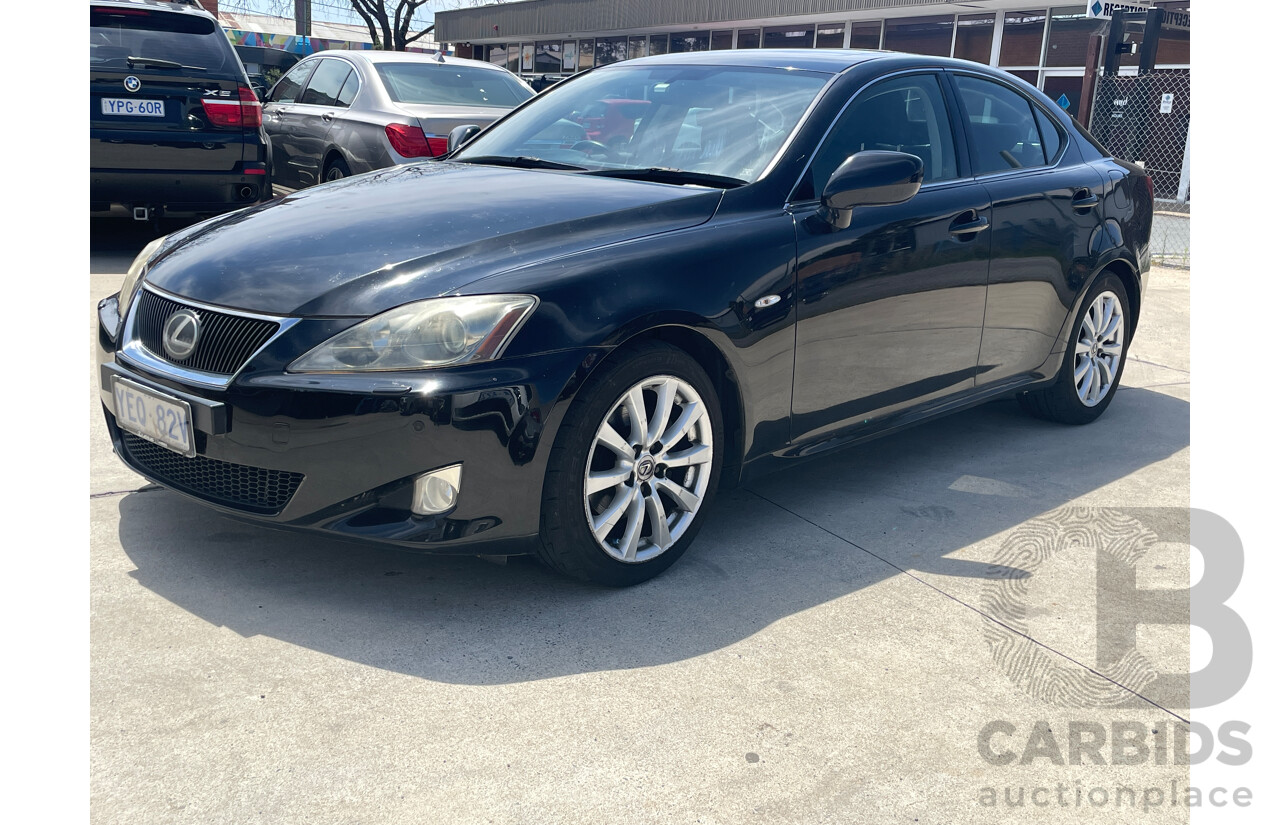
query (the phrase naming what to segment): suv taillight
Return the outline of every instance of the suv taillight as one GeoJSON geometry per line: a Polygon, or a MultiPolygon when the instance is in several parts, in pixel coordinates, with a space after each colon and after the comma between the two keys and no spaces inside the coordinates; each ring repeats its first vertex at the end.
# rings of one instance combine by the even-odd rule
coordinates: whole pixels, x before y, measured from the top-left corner
{"type": "Polygon", "coordinates": [[[259,128],[262,124],[262,107],[252,89],[246,86],[239,86],[237,90],[237,99],[224,99],[206,98],[202,99],[202,105],[209,120],[213,125],[230,127],[259,128]]]}
{"type": "Polygon", "coordinates": [[[435,157],[447,153],[447,138],[435,136],[427,136],[420,127],[393,123],[385,126],[385,131],[393,148],[397,153],[406,158],[419,157],[435,157]]]}

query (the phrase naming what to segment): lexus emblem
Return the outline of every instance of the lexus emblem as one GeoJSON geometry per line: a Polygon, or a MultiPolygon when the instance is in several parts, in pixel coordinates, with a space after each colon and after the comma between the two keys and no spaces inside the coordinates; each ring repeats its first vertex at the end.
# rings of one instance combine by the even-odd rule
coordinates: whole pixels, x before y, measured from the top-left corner
{"type": "Polygon", "coordinates": [[[164,326],[162,342],[166,354],[175,361],[181,361],[190,356],[197,346],[200,334],[200,317],[189,309],[181,309],[170,315],[164,326]]]}
{"type": "Polygon", "coordinates": [[[141,87],[141,81],[135,76],[130,75],[124,79],[123,84],[126,90],[130,92],[137,92],[141,87]]]}

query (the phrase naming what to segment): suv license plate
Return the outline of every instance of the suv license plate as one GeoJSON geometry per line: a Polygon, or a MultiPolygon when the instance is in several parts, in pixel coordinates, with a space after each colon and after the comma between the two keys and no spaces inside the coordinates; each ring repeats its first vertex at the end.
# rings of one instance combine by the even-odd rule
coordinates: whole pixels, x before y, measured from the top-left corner
{"type": "Polygon", "coordinates": [[[101,98],[101,110],[103,115],[118,116],[164,117],[165,109],[163,100],[123,98],[101,98]]]}
{"type": "Polygon", "coordinates": [[[190,405],[185,401],[150,389],[115,376],[113,383],[113,391],[117,424],[123,429],[152,442],[192,458],[195,454],[192,434],[190,405]]]}

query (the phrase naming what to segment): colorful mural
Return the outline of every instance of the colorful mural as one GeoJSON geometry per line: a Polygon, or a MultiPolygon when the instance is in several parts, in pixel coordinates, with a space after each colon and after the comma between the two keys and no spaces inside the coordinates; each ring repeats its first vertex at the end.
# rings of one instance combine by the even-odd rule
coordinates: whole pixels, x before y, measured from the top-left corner
{"type": "Polygon", "coordinates": [[[333,49],[346,50],[372,50],[372,44],[366,42],[348,41],[296,35],[274,34],[232,29],[224,29],[233,45],[263,47],[281,49],[295,54],[308,55],[314,52],[333,49]]]}

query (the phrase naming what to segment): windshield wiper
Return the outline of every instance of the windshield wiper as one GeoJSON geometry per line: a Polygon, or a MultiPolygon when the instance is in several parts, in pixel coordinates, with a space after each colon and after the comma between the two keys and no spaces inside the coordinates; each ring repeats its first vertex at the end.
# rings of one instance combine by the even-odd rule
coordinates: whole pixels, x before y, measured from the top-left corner
{"type": "Polygon", "coordinates": [[[624,179],[643,180],[663,183],[703,185],[726,189],[744,186],[748,181],[732,177],[667,167],[648,167],[646,168],[628,168],[595,170],[585,173],[590,175],[624,179]]]}
{"type": "Polygon", "coordinates": [[[584,167],[528,156],[514,156],[484,155],[482,156],[454,158],[456,162],[515,167],[516,168],[561,170],[572,171],[586,171],[584,167]]]}
{"type": "Polygon", "coordinates": [[[154,68],[167,69],[186,69],[200,71],[207,71],[207,68],[203,67],[184,65],[178,62],[168,60],[129,55],[125,58],[128,66],[142,65],[154,68]]]}

